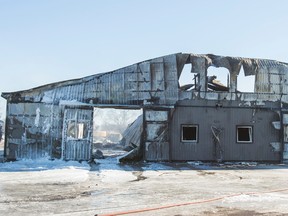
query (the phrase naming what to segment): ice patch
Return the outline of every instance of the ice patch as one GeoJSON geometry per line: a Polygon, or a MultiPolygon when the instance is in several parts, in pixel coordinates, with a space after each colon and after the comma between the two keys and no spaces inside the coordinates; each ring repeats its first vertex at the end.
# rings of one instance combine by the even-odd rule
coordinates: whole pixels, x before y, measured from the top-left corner
{"type": "Polygon", "coordinates": [[[129,171],[113,170],[103,170],[100,172],[101,180],[102,182],[109,183],[114,183],[127,182],[135,180],[135,176],[129,171]]]}
{"type": "Polygon", "coordinates": [[[243,194],[238,196],[226,198],[221,202],[226,203],[224,202],[229,203],[250,202],[272,202],[280,199],[279,197],[270,195],[260,196],[253,195],[249,195],[243,194]]]}
{"type": "Polygon", "coordinates": [[[165,163],[163,164],[159,162],[160,163],[147,163],[146,166],[145,166],[141,168],[145,171],[153,171],[157,170],[155,171],[164,170],[173,170],[173,167],[167,166],[166,167],[165,163]]]}

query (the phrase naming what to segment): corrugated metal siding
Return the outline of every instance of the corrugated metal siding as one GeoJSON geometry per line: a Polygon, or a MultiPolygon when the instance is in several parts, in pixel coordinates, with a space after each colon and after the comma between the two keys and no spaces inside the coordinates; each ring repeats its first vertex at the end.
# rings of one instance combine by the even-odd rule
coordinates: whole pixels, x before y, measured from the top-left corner
{"type": "MultiPolygon", "coordinates": [[[[287,72],[288,70],[279,64],[278,67],[274,66],[269,67],[269,65],[264,65],[263,63],[263,67],[259,68],[257,75],[256,73],[255,85],[255,89],[257,93],[272,93],[277,95],[267,95],[265,99],[269,100],[273,99],[275,96],[283,94],[286,95],[287,93],[286,89],[288,84],[287,81],[288,76],[287,72]],[[285,72],[286,69],[286,74],[285,72]]],[[[282,100],[287,101],[287,97],[285,95],[282,99],[282,100]]]]}
{"type": "MultiPolygon", "coordinates": [[[[63,117],[61,114],[61,107],[52,105],[51,108],[52,112],[50,114],[50,138],[50,143],[52,146],[52,153],[51,157],[54,158],[60,159],[61,158],[62,148],[62,137],[63,117]]],[[[44,123],[47,125],[47,122],[44,123]]]]}
{"type": "Polygon", "coordinates": [[[85,103],[100,104],[110,104],[141,105],[144,103],[171,104],[175,103],[178,99],[178,76],[176,55],[170,55],[143,62],[123,68],[107,73],[96,75],[73,81],[69,81],[58,84],[57,83],[48,87],[46,86],[40,87],[31,91],[25,91],[21,93],[23,98],[30,101],[39,102],[52,103],[57,104],[61,101],[72,100],[85,103]]]}
{"type": "MultiPolygon", "coordinates": [[[[272,126],[272,121],[278,121],[280,116],[275,112],[266,110],[249,108],[227,108],[205,107],[202,103],[203,107],[178,107],[174,113],[171,128],[171,144],[172,160],[207,160],[212,161],[217,160],[216,156],[215,147],[213,140],[213,135],[211,132],[211,126],[222,129],[222,133],[220,135],[220,144],[223,150],[223,161],[280,161],[280,152],[274,152],[270,143],[275,142],[280,142],[279,131],[272,126]],[[195,124],[199,125],[199,139],[198,143],[185,143],[181,142],[181,124],[195,124]],[[253,144],[239,144],[236,140],[236,125],[249,125],[253,126],[253,144]]],[[[193,105],[197,104],[194,100],[193,105]]]]}
{"type": "Polygon", "coordinates": [[[82,141],[80,145],[78,140],[69,140],[69,144],[65,146],[65,151],[63,159],[68,160],[87,160],[91,159],[91,145],[87,141],[83,142],[82,141]]]}
{"type": "MultiPolygon", "coordinates": [[[[211,126],[215,125],[220,127],[230,125],[232,118],[234,124],[239,123],[241,119],[249,120],[252,110],[249,106],[263,104],[267,101],[274,101],[288,102],[288,68],[287,64],[271,60],[252,59],[227,57],[212,55],[178,54],[173,54],[139,63],[107,73],[99,74],[79,79],[56,83],[25,91],[3,94],[9,103],[28,101],[25,106],[19,102],[19,106],[10,112],[9,123],[13,131],[19,131],[7,139],[11,155],[19,157],[36,157],[47,153],[53,157],[59,157],[61,146],[62,120],[59,104],[63,104],[67,101],[80,102],[93,105],[107,104],[116,106],[121,105],[137,105],[141,107],[147,104],[150,108],[154,105],[173,105],[179,102],[179,94],[182,99],[191,99],[191,103],[197,103],[198,99],[205,99],[207,103],[212,100],[235,102],[235,112],[231,109],[221,109],[207,108],[200,110],[191,105],[190,109],[185,108],[183,113],[178,113],[181,108],[177,111],[179,119],[173,119],[174,128],[170,129],[171,134],[179,130],[180,125],[184,122],[196,119],[199,124],[199,137],[205,141],[203,145],[184,143],[179,144],[179,135],[172,135],[173,141],[173,151],[172,156],[178,160],[188,158],[203,158],[209,160],[215,157],[214,147],[211,143],[211,126]],[[255,93],[221,92],[207,92],[206,85],[207,70],[208,66],[224,67],[230,69],[231,81],[236,80],[237,70],[243,67],[245,75],[255,75],[255,93]],[[185,63],[192,64],[193,72],[200,74],[200,92],[197,90],[182,94],[178,87],[178,78],[185,63]],[[55,105],[50,107],[50,118],[41,112],[40,121],[45,127],[49,125],[49,134],[44,133],[47,129],[33,129],[33,121],[35,121],[35,108],[38,102],[55,105]],[[39,132],[39,137],[29,140],[25,134],[31,130],[34,130],[32,134],[39,132]],[[13,116],[16,109],[20,109],[15,116],[13,116]],[[203,121],[208,121],[203,129],[203,121]],[[35,106],[29,103],[35,102],[35,106]],[[247,109],[241,109],[244,105],[247,109]],[[187,119],[185,112],[189,114],[187,119]],[[239,113],[245,117],[239,117],[239,113]]],[[[166,120],[145,119],[146,157],[152,160],[164,160],[169,159],[169,137],[160,133],[168,131],[168,116],[166,120]]],[[[254,149],[256,145],[249,147],[242,145],[234,146],[233,141],[236,132],[225,128],[221,134],[224,143],[228,143],[224,155],[225,159],[230,160],[232,156],[237,159],[249,160],[256,153],[255,159],[276,160],[279,156],[273,156],[266,147],[258,152],[254,149]],[[252,152],[247,150],[252,148],[252,152]]],[[[280,140],[274,140],[278,133],[272,130],[267,126],[262,126],[255,120],[254,124],[258,140],[261,135],[258,129],[269,133],[273,138],[272,143],[277,144],[280,140]]],[[[264,125],[268,124],[261,112],[257,111],[257,115],[263,120],[257,119],[264,125]]],[[[77,155],[76,146],[71,142],[70,151],[77,155]]],[[[264,114],[270,116],[272,112],[264,114]]],[[[71,158],[80,156],[73,155],[71,158]]],[[[152,116],[156,117],[155,112],[152,116]]],[[[233,83],[232,87],[237,85],[233,83]]]]}
{"type": "Polygon", "coordinates": [[[56,157],[58,156],[53,154],[57,152],[56,148],[59,148],[59,143],[55,142],[59,137],[58,131],[59,123],[58,125],[59,110],[50,105],[41,104],[37,103],[19,103],[17,104],[8,104],[7,117],[7,126],[8,130],[6,134],[7,136],[7,144],[8,142],[7,157],[9,159],[17,159],[28,158],[32,159],[44,157],[56,157]],[[55,116],[58,121],[54,121],[55,116]],[[37,110],[39,110],[39,114],[37,114],[37,110]]]}
{"type": "Polygon", "coordinates": [[[74,100],[81,101],[83,100],[84,92],[84,83],[76,85],[72,85],[61,87],[55,88],[55,93],[52,95],[54,96],[53,101],[66,100],[74,100]]]}
{"type": "Polygon", "coordinates": [[[284,143],[283,150],[283,161],[286,162],[284,161],[288,162],[288,115],[285,111],[282,115],[282,119],[283,135],[283,139],[284,143]]]}
{"type": "Polygon", "coordinates": [[[159,111],[148,110],[144,110],[144,116],[145,122],[144,126],[145,142],[145,159],[148,161],[156,161],[169,160],[169,139],[168,132],[169,128],[168,125],[168,121],[169,111],[157,110],[159,111]]]}
{"type": "MultiPolygon", "coordinates": [[[[126,98],[134,98],[136,102],[138,97],[139,99],[138,82],[138,77],[140,72],[137,70],[137,66],[135,65],[132,66],[124,68],[124,81],[123,79],[124,85],[124,97],[121,102],[122,103],[124,104],[126,98]]],[[[134,104],[133,100],[132,102],[131,100],[131,104],[134,104]]]]}
{"type": "Polygon", "coordinates": [[[230,137],[227,143],[225,143],[224,154],[224,160],[235,160],[239,161],[243,160],[258,161],[274,161],[279,162],[281,157],[280,156],[280,152],[274,152],[271,143],[276,142],[280,142],[279,130],[277,130],[273,127],[272,122],[279,120],[279,116],[275,111],[251,109],[230,109],[231,117],[230,124],[234,132],[229,133],[230,137]],[[236,144],[236,125],[253,125],[253,144],[236,144]],[[228,144],[233,142],[234,139],[234,145],[228,144]]]}
{"type": "MultiPolygon", "coordinates": [[[[237,63],[237,68],[243,67],[245,75],[256,75],[255,84],[256,92],[263,93],[273,93],[276,98],[278,94],[287,93],[282,86],[287,86],[288,74],[288,68],[287,64],[271,60],[226,57],[213,55],[206,55],[184,54],[179,53],[149,60],[116,70],[108,73],[98,74],[80,79],[56,83],[25,91],[13,93],[16,98],[20,95],[21,100],[40,102],[47,102],[56,104],[61,100],[76,100],[80,102],[96,104],[117,104],[134,105],[151,104],[155,103],[165,105],[170,105],[175,103],[178,99],[178,79],[182,68],[185,63],[192,63],[193,71],[199,73],[200,79],[201,91],[206,91],[206,72],[208,66],[224,67],[229,68],[232,75],[236,73],[232,70],[237,63]]],[[[288,102],[288,96],[285,96],[281,99],[288,102]]],[[[273,95],[268,95],[266,99],[273,99],[273,95]]]]}
{"type": "Polygon", "coordinates": [[[124,147],[132,146],[133,147],[137,146],[138,148],[141,144],[141,142],[143,131],[143,115],[139,115],[136,120],[128,126],[126,130],[122,133],[123,138],[122,139],[120,142],[120,144],[124,145],[124,147]]]}
{"type": "Polygon", "coordinates": [[[175,99],[177,101],[179,97],[179,93],[178,87],[179,89],[179,84],[178,80],[179,78],[177,74],[181,72],[177,70],[178,63],[177,60],[175,56],[168,56],[164,63],[165,79],[165,96],[166,104],[174,104],[175,99]]]}
{"type": "Polygon", "coordinates": [[[62,158],[66,160],[87,160],[91,159],[92,147],[92,134],[93,116],[92,118],[93,111],[94,110],[90,109],[68,108],[66,108],[64,114],[63,132],[62,147],[62,158]],[[80,123],[86,123],[84,124],[88,126],[88,128],[86,128],[87,132],[87,137],[84,137],[80,139],[76,138],[71,138],[67,136],[67,131],[68,125],[71,121],[75,123],[75,124],[80,123]]]}
{"type": "Polygon", "coordinates": [[[211,130],[210,128],[212,124],[207,122],[206,115],[209,120],[208,114],[208,110],[204,108],[198,108],[198,112],[197,110],[191,107],[177,107],[174,113],[173,112],[173,117],[172,121],[170,125],[170,131],[171,140],[170,138],[171,146],[171,160],[179,161],[188,160],[214,160],[215,158],[213,152],[214,147],[212,140],[211,130]],[[199,137],[198,135],[199,143],[191,143],[181,142],[181,124],[194,124],[198,125],[199,137]],[[204,122],[207,123],[206,128],[203,124],[204,122]]]}

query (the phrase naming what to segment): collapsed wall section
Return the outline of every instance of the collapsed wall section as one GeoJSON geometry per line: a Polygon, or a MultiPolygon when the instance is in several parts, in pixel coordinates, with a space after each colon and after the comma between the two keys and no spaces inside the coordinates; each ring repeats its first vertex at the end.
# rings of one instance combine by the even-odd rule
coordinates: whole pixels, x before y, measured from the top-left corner
{"type": "MultiPolygon", "coordinates": [[[[245,75],[246,76],[255,76],[255,86],[254,93],[258,95],[258,96],[262,96],[263,100],[270,100],[275,101],[275,96],[277,101],[280,95],[283,102],[288,102],[287,85],[288,87],[288,67],[287,63],[284,63],[273,60],[244,58],[232,57],[219,56],[210,54],[204,55],[199,55],[191,54],[187,60],[184,64],[191,64],[192,68],[191,72],[197,74],[197,81],[194,87],[193,92],[198,92],[202,98],[205,98],[207,92],[209,93],[208,87],[209,81],[209,77],[207,77],[207,71],[209,67],[226,68],[229,72],[229,86],[227,86],[227,91],[234,95],[231,99],[235,100],[235,94],[239,92],[237,88],[237,78],[242,67],[245,75]]],[[[224,90],[217,90],[220,92],[224,90]]]]}

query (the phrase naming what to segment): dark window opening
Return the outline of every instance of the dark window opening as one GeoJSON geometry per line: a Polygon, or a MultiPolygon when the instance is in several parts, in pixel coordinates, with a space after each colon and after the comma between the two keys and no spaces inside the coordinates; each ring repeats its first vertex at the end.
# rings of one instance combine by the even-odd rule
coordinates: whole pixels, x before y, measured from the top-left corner
{"type": "Polygon", "coordinates": [[[252,143],[252,127],[250,126],[237,126],[237,142],[240,143],[252,143]]]}
{"type": "Polygon", "coordinates": [[[198,126],[196,125],[182,125],[182,142],[197,142],[198,140],[198,126]]]}

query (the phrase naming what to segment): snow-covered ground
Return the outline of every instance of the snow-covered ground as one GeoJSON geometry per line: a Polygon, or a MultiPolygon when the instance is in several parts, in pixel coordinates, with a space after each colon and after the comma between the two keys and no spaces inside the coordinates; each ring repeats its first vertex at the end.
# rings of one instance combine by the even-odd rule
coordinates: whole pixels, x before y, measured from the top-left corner
{"type": "Polygon", "coordinates": [[[86,162],[78,163],[80,162],[74,161],[53,160],[49,160],[48,158],[42,158],[44,159],[39,159],[35,160],[27,159],[19,161],[12,162],[0,163],[0,171],[3,172],[22,172],[26,171],[27,172],[51,170],[75,169],[79,169],[83,170],[83,169],[87,170],[87,173],[90,169],[90,165],[86,162]]]}
{"type": "Polygon", "coordinates": [[[130,210],[137,211],[128,215],[269,215],[288,215],[287,205],[288,201],[288,165],[259,165],[255,163],[227,164],[216,166],[199,162],[189,163],[152,163],[118,164],[117,158],[113,156],[98,161],[93,164],[57,160],[51,161],[47,159],[37,160],[25,160],[0,164],[0,215],[104,215],[108,213],[114,215],[118,212],[124,213],[130,210]]]}

